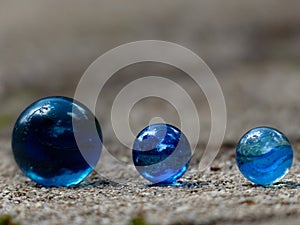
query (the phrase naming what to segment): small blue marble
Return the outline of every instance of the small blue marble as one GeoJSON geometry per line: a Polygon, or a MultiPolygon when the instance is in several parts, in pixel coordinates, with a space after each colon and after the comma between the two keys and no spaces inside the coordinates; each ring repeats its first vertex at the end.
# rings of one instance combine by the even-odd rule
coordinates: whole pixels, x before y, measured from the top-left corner
{"type": "Polygon", "coordinates": [[[100,157],[102,146],[102,135],[100,125],[91,111],[85,106],[77,101],[64,97],[56,96],[41,99],[33,103],[22,112],[15,124],[12,137],[12,147],[15,160],[17,164],[24,174],[37,183],[47,187],[52,186],[69,186],[77,184],[87,177],[96,165],[100,157]],[[79,149],[76,140],[80,136],[81,148],[79,149]],[[74,128],[73,123],[76,123],[76,129],[74,128]],[[92,131],[97,129],[97,133],[92,131]],[[90,129],[93,125],[94,129],[90,129]]]}
{"type": "Polygon", "coordinates": [[[247,132],[240,140],[236,148],[236,161],[240,171],[247,179],[257,184],[265,186],[276,183],[284,177],[288,173],[293,161],[293,150],[291,145],[289,141],[285,135],[279,131],[275,129],[267,127],[257,127],[247,132]]]}
{"type": "Polygon", "coordinates": [[[153,124],[141,130],[134,142],[132,156],[134,164],[138,172],[146,179],[153,183],[162,184],[171,184],[176,185],[178,179],[183,176],[187,169],[191,158],[191,149],[188,141],[185,135],[177,128],[168,124],[153,124]]]}

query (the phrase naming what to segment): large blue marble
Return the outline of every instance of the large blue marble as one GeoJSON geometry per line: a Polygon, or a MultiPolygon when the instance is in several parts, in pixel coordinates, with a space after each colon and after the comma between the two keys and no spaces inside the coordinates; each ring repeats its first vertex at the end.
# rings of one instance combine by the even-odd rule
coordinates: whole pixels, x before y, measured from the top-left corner
{"type": "Polygon", "coordinates": [[[13,153],[17,164],[24,174],[39,184],[46,186],[68,186],[77,184],[83,180],[93,169],[96,165],[100,157],[102,146],[102,135],[100,127],[95,117],[89,109],[82,104],[72,99],[64,97],[49,97],[37,101],[32,104],[23,111],[17,120],[13,129],[12,144],[13,153]],[[75,139],[80,137],[81,147],[80,150],[75,139]],[[73,123],[76,123],[76,129],[74,128],[73,123]],[[89,163],[84,159],[88,158],[89,163]],[[97,133],[92,131],[97,129],[97,133]],[[93,125],[94,129],[90,129],[93,125]]]}
{"type": "Polygon", "coordinates": [[[142,176],[153,183],[168,184],[176,184],[176,181],[187,171],[191,157],[191,151],[189,143],[185,135],[177,128],[168,124],[154,124],[147,127],[140,132],[134,142],[132,156],[135,167],[142,176]]]}
{"type": "Polygon", "coordinates": [[[288,173],[293,161],[293,152],[292,147],[289,141],[286,136],[279,131],[275,129],[267,127],[259,127],[251,130],[246,133],[240,140],[236,148],[236,161],[239,168],[242,174],[248,179],[253,182],[264,186],[278,182],[281,179],[288,173]]]}

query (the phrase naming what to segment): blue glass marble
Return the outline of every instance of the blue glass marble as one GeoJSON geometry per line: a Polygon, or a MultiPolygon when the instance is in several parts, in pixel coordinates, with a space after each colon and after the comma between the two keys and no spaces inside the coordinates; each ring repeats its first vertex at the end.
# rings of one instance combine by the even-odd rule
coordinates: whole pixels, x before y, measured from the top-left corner
{"type": "Polygon", "coordinates": [[[267,127],[257,127],[247,132],[240,140],[236,148],[236,161],[240,171],[247,179],[257,184],[266,186],[277,182],[280,180],[288,173],[293,161],[293,152],[292,147],[289,141],[286,136],[279,131],[275,129],[267,127]]]}
{"type": "Polygon", "coordinates": [[[64,97],[47,97],[33,103],[22,112],[15,124],[12,137],[12,147],[15,160],[22,172],[35,182],[44,186],[69,186],[77,184],[87,177],[96,165],[100,157],[102,146],[102,135],[100,126],[92,112],[87,107],[75,100],[64,97]],[[81,148],[79,149],[76,140],[80,136],[81,148]],[[76,129],[73,127],[76,122],[76,129]],[[97,129],[97,133],[92,131],[97,129]],[[88,164],[86,160],[88,156],[88,164]],[[94,129],[91,129],[92,125],[94,129]]]}
{"type": "Polygon", "coordinates": [[[185,135],[180,130],[173,126],[168,124],[153,124],[143,129],[138,135],[134,142],[132,156],[134,164],[138,172],[145,178],[153,183],[166,184],[176,184],[176,181],[187,171],[191,157],[191,151],[189,143],[185,135]]]}

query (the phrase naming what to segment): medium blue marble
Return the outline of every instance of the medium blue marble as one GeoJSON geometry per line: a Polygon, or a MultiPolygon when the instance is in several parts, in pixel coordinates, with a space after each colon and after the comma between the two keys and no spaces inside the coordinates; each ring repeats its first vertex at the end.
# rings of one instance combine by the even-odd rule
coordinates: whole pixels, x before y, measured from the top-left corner
{"type": "Polygon", "coordinates": [[[278,182],[281,179],[288,173],[293,161],[293,152],[292,147],[289,141],[286,136],[279,131],[275,129],[267,127],[259,127],[251,130],[246,133],[240,140],[236,148],[236,161],[239,168],[242,174],[248,179],[253,182],[264,186],[278,182]]]}
{"type": "Polygon", "coordinates": [[[93,169],[96,165],[100,157],[102,146],[102,135],[100,127],[95,117],[89,109],[82,104],[72,99],[64,97],[48,97],[35,102],[23,111],[17,120],[13,129],[12,144],[13,153],[17,164],[24,174],[34,181],[44,186],[68,186],[77,184],[83,180],[93,169]],[[80,150],[76,142],[75,136],[80,137],[81,146],[80,150]],[[98,132],[92,132],[91,126],[96,127],[98,132]],[[76,128],[75,130],[71,121],[76,122],[76,128]],[[89,158],[87,163],[85,156],[89,158]]]}
{"type": "Polygon", "coordinates": [[[176,184],[176,181],[187,171],[191,157],[191,151],[189,143],[185,135],[177,128],[168,124],[154,124],[147,127],[140,132],[134,142],[132,156],[135,167],[142,176],[153,183],[168,184],[176,184]]]}

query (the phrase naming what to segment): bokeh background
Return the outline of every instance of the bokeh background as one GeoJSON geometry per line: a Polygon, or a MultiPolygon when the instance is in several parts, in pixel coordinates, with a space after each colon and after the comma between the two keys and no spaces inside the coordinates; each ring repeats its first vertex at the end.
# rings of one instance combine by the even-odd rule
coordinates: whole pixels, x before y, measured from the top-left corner
{"type": "MultiPolygon", "coordinates": [[[[217,77],[223,90],[226,101],[228,114],[228,122],[225,142],[235,142],[246,130],[259,125],[269,125],[277,128],[288,134],[291,139],[298,140],[300,133],[300,102],[299,98],[300,90],[300,2],[296,0],[281,1],[277,0],[264,0],[242,1],[236,0],[164,1],[90,1],[18,1],[0,0],[0,128],[1,136],[9,137],[13,123],[25,106],[42,97],[50,95],[64,95],[72,97],[80,78],[89,65],[99,56],[114,47],[129,42],[147,39],[154,39],[174,42],[189,48],[205,60],[217,77]]],[[[134,79],[136,74],[154,75],[160,73],[170,77],[174,75],[175,80],[188,90],[197,105],[201,118],[201,130],[204,143],[210,131],[210,115],[208,106],[201,90],[195,89],[192,82],[169,67],[163,65],[144,63],[123,70],[122,75],[111,79],[108,86],[101,96],[97,115],[106,134],[113,133],[109,125],[110,121],[109,106],[117,93],[125,84],[134,79]]],[[[178,118],[175,109],[159,99],[146,99],[138,104],[133,112],[133,131],[138,132],[152,117],[161,115],[167,122],[177,124],[178,118]],[[152,105],[157,105],[154,111],[152,105]]]]}

